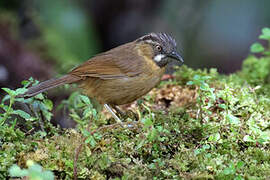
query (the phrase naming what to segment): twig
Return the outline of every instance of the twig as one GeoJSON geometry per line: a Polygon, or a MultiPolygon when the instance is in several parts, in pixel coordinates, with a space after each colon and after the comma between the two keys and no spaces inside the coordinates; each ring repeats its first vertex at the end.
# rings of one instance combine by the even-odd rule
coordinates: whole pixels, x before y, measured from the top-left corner
{"type": "MultiPolygon", "coordinates": [[[[81,144],[79,146],[75,151],[74,162],[73,175],[74,173],[74,180],[77,180],[77,163],[79,156],[80,153],[83,145],[87,137],[84,137],[82,140],[81,144]]],[[[93,118],[91,118],[87,127],[87,131],[90,131],[91,119],[93,118]]]]}
{"type": "Polygon", "coordinates": [[[83,143],[86,139],[86,138],[85,136],[82,140],[82,142],[79,146],[75,151],[74,162],[73,175],[74,173],[74,180],[77,180],[77,164],[78,158],[82,148],[83,143]]]}

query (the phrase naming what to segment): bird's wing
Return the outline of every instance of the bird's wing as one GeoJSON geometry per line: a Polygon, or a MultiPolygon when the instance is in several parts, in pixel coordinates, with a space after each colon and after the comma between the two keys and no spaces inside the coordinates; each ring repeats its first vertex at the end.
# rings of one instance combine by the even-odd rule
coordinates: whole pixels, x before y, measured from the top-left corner
{"type": "Polygon", "coordinates": [[[142,57],[139,56],[133,46],[128,46],[128,44],[119,47],[98,55],[92,58],[81,65],[72,70],[69,74],[81,77],[97,77],[103,79],[111,79],[127,77],[135,76],[141,73],[143,64],[142,57]]]}

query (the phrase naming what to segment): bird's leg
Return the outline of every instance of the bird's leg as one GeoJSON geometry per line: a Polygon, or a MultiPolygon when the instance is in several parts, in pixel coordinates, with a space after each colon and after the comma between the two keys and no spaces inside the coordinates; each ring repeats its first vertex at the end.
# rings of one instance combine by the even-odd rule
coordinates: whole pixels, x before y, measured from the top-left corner
{"type": "Polygon", "coordinates": [[[118,106],[112,105],[111,104],[112,107],[116,112],[118,114],[122,117],[123,117],[127,114],[121,110],[118,106]]]}
{"type": "Polygon", "coordinates": [[[111,113],[114,118],[118,123],[122,123],[122,122],[118,116],[114,113],[112,109],[108,104],[104,104],[104,106],[107,110],[108,111],[111,113]]]}
{"type": "Polygon", "coordinates": [[[111,106],[116,112],[120,117],[122,119],[130,118],[134,118],[138,119],[138,117],[132,110],[128,110],[125,112],[122,111],[118,106],[112,105],[111,106]]]}

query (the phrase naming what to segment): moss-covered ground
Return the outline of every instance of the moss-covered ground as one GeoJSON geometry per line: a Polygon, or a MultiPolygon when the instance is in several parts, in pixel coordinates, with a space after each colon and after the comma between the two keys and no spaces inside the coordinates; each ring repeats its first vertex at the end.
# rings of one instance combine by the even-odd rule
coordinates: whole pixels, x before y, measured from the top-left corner
{"type": "Polygon", "coordinates": [[[74,93],[61,105],[69,108],[69,117],[77,121],[76,129],[63,129],[53,126],[49,123],[52,106],[51,102],[42,96],[25,100],[12,97],[17,93],[23,93],[23,89],[16,92],[6,89],[10,95],[2,100],[1,108],[3,109],[0,123],[0,180],[10,176],[8,171],[14,163],[25,169],[27,160],[31,160],[39,164],[46,170],[53,172],[56,179],[71,179],[75,176],[79,179],[238,179],[270,179],[270,57],[257,58],[250,55],[243,63],[242,71],[229,75],[220,75],[215,69],[205,70],[194,70],[184,66],[178,68],[171,79],[164,81],[147,95],[131,105],[121,106],[122,110],[127,111],[127,116],[122,117],[124,124],[118,124],[106,114],[99,115],[94,109],[88,98],[74,93]],[[32,111],[24,112],[9,106],[9,101],[13,103],[19,101],[31,107],[32,111]]]}

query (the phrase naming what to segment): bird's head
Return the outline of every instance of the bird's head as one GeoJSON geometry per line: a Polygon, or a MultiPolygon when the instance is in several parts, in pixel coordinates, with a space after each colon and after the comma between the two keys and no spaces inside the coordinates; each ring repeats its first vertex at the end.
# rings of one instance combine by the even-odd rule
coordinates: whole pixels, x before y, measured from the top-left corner
{"type": "Polygon", "coordinates": [[[159,66],[162,67],[166,66],[170,61],[170,58],[181,62],[182,63],[184,62],[183,59],[179,53],[177,53],[176,48],[177,45],[175,40],[170,36],[164,33],[150,33],[144,36],[143,36],[136,40],[136,42],[145,44],[149,45],[152,52],[150,53],[154,62],[159,66]]]}

